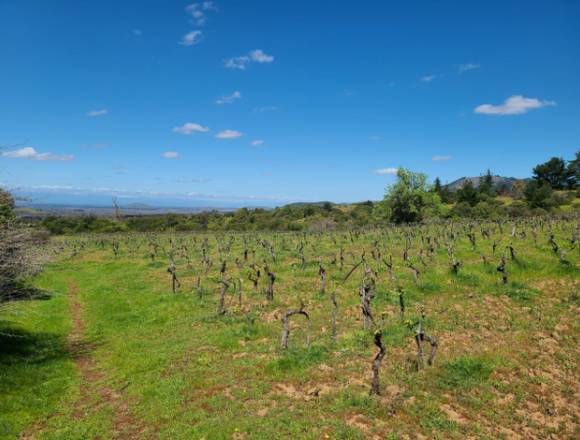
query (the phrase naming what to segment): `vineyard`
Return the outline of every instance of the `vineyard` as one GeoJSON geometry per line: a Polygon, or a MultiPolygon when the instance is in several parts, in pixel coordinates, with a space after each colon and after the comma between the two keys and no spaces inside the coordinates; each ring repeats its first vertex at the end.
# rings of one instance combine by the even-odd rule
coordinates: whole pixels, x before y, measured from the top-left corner
{"type": "Polygon", "coordinates": [[[579,389],[580,225],[576,217],[490,221],[443,222],[417,226],[396,226],[356,231],[198,234],[190,233],[132,233],[75,235],[53,238],[42,251],[50,261],[32,283],[44,293],[39,299],[1,304],[0,430],[0,438],[77,439],[100,438],[231,439],[309,438],[313,439],[456,438],[554,439],[579,438],[579,389]]]}

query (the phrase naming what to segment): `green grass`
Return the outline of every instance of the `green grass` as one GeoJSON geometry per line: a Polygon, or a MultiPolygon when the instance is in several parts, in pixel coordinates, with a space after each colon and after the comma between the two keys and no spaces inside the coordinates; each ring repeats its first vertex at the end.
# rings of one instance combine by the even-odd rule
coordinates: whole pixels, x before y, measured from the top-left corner
{"type": "MultiPolygon", "coordinates": [[[[542,392],[554,397],[575,389],[577,322],[579,253],[568,252],[571,267],[563,267],[547,243],[547,228],[538,230],[538,248],[529,236],[511,238],[508,224],[501,235],[494,224],[486,224],[498,242],[497,254],[492,256],[491,241],[478,237],[478,249],[474,251],[464,233],[466,225],[454,225],[458,238],[454,246],[457,260],[464,262],[457,276],[450,274],[446,248],[439,247],[416,283],[401,257],[405,241],[401,230],[371,231],[351,237],[345,233],[326,234],[194,235],[190,234],[118,235],[121,252],[116,258],[111,251],[112,236],[69,237],[58,241],[67,249],[84,242],[84,250],[71,260],[66,251],[33,281],[37,286],[53,292],[51,299],[0,304],[0,438],[15,439],[26,433],[40,439],[103,439],[128,437],[136,425],[142,438],[176,439],[285,438],[397,438],[419,432],[429,438],[497,438],[496,425],[517,431],[526,421],[514,412],[530,404],[545,405],[542,392]],[[369,396],[371,361],[376,351],[371,330],[363,330],[359,293],[362,272],[358,270],[344,283],[343,278],[365,249],[370,266],[378,272],[377,293],[371,304],[377,328],[382,330],[386,353],[381,368],[382,397],[369,396]],[[266,259],[277,277],[273,303],[263,296],[264,278],[255,292],[245,272],[241,307],[236,292],[226,292],[226,315],[216,316],[220,258],[228,260],[228,276],[240,278],[235,259],[241,259],[245,245],[255,250],[256,264],[266,259]],[[405,290],[405,320],[417,323],[424,309],[424,330],[440,342],[434,365],[417,372],[414,333],[400,318],[397,287],[405,290]],[[77,288],[85,341],[95,374],[89,378],[72,356],[67,339],[73,327],[69,308],[71,284],[77,288]],[[174,251],[182,287],[178,294],[171,293],[166,261],[162,254],[152,263],[147,252],[151,239],[167,250],[186,246],[192,268],[178,250],[174,251]],[[282,312],[298,307],[302,299],[310,316],[311,346],[306,346],[306,322],[300,315],[291,318],[290,347],[285,352],[279,348],[282,312]],[[320,293],[317,258],[321,258],[328,272],[328,292],[336,292],[338,307],[336,344],[331,339],[331,306],[329,294],[320,293]],[[507,261],[510,282],[504,286],[496,269],[501,251],[512,240],[520,262],[507,261]],[[369,252],[378,241],[383,257],[394,256],[396,281],[390,282],[384,263],[373,260],[369,252]],[[200,246],[207,237],[213,265],[207,277],[203,276],[200,246]],[[342,246],[346,255],[343,271],[330,262],[342,246]],[[442,407],[450,404],[468,423],[453,421],[442,407]],[[260,239],[275,244],[277,261],[272,262],[260,239]],[[298,244],[303,241],[309,264],[301,271],[298,244]],[[202,295],[199,299],[194,282],[202,273],[202,295]],[[508,412],[500,397],[515,395],[508,412]],[[560,380],[551,382],[541,375],[545,370],[560,380]],[[482,264],[481,253],[486,255],[490,264],[482,264]],[[104,238],[105,250],[97,244],[104,238]]],[[[450,230],[439,226],[427,226],[415,232],[411,254],[415,256],[421,245],[418,233],[442,237],[450,230]]],[[[552,221],[558,243],[566,243],[576,225],[572,222],[552,221]]],[[[536,426],[540,438],[548,432],[536,426]]]]}
{"type": "Polygon", "coordinates": [[[445,438],[445,434],[450,435],[458,430],[458,424],[455,422],[448,419],[442,411],[433,406],[427,405],[422,405],[414,409],[416,418],[419,420],[419,425],[428,432],[439,433],[439,435],[435,434],[436,437],[441,438],[445,438]]]}
{"type": "MultiPolygon", "coordinates": [[[[0,305],[0,312],[3,319],[0,323],[0,438],[15,438],[29,426],[42,421],[49,415],[59,410],[63,397],[74,400],[75,388],[78,384],[76,371],[66,346],[66,337],[70,329],[66,299],[60,292],[54,292],[50,300],[42,300],[30,302],[21,301],[0,305]]],[[[57,272],[43,274],[38,280],[38,285],[53,288],[62,292],[63,283],[57,272]]]]}
{"type": "Polygon", "coordinates": [[[494,367],[494,363],[492,359],[484,356],[463,356],[452,360],[444,364],[441,368],[437,381],[438,385],[443,388],[452,389],[458,388],[469,389],[478,386],[484,385],[489,379],[490,375],[493,371],[494,367]]]}
{"type": "Polygon", "coordinates": [[[294,348],[284,351],[277,359],[266,365],[266,371],[271,374],[280,378],[284,378],[289,373],[303,375],[308,368],[312,366],[323,362],[327,360],[329,355],[327,347],[318,346],[307,348],[294,348]]]}

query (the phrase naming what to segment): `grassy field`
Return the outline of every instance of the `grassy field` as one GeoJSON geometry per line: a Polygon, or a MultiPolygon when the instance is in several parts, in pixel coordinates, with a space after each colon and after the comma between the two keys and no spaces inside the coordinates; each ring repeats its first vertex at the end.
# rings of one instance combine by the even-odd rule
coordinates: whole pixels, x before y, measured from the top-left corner
{"type": "Polygon", "coordinates": [[[283,438],[331,439],[402,438],[570,439],[579,437],[579,361],[580,251],[578,219],[564,220],[528,220],[517,223],[464,223],[388,229],[354,233],[222,235],[165,234],[67,237],[46,247],[54,259],[34,281],[35,285],[52,293],[50,299],[0,304],[0,439],[140,439],[260,439],[283,438]],[[361,261],[362,254],[376,284],[376,296],[372,300],[373,328],[364,330],[359,293],[365,264],[360,264],[344,282],[347,273],[361,261]],[[439,348],[433,365],[418,369],[415,328],[424,309],[424,331],[438,340],[439,348]],[[369,396],[372,360],[376,352],[372,333],[381,329],[386,350],[380,371],[381,396],[369,396]],[[288,350],[280,349],[283,313],[299,307],[302,300],[311,319],[293,315],[288,350]],[[264,261],[276,276],[273,300],[267,300],[264,261]],[[168,254],[174,259],[181,287],[172,294],[168,254]],[[332,339],[332,292],[337,298],[337,338],[332,339]],[[261,268],[258,289],[248,278],[252,262],[261,268]],[[222,279],[226,280],[225,313],[217,314],[222,279]],[[329,275],[325,292],[321,292],[319,260],[329,275]],[[503,254],[509,280],[505,285],[497,268],[503,254]],[[405,316],[400,315],[398,288],[404,292],[405,316]],[[449,248],[460,267],[454,274],[449,248]],[[393,280],[385,262],[392,256],[393,280]],[[220,275],[221,261],[226,261],[226,272],[220,275]],[[410,264],[420,272],[415,280],[410,264]]]}

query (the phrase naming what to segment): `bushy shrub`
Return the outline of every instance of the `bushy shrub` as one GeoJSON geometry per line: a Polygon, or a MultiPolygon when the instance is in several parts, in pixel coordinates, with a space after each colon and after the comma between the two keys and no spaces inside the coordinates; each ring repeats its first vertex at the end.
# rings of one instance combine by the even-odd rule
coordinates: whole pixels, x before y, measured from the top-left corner
{"type": "Polygon", "coordinates": [[[553,191],[549,183],[536,180],[531,180],[525,185],[524,194],[525,198],[530,208],[540,208],[548,210],[558,205],[557,201],[554,197],[553,191]]]}
{"type": "Polygon", "coordinates": [[[531,215],[531,213],[526,203],[522,201],[516,200],[512,204],[507,206],[506,209],[508,216],[513,217],[523,217],[531,215]]]}
{"type": "Polygon", "coordinates": [[[25,285],[25,277],[34,272],[37,267],[32,252],[36,248],[48,237],[41,231],[34,229],[17,220],[13,213],[14,201],[7,191],[0,190],[0,302],[30,294],[35,291],[25,285]]]}

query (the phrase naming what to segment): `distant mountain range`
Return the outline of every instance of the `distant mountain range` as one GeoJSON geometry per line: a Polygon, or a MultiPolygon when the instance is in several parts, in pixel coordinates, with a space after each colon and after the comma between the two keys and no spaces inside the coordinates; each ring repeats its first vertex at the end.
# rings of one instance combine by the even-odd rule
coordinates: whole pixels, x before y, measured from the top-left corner
{"type": "MultiPolygon", "coordinates": [[[[483,182],[484,176],[479,176],[475,177],[463,177],[445,185],[445,187],[452,191],[456,191],[460,189],[464,186],[467,181],[471,181],[471,182],[476,188],[483,182]]],[[[497,189],[505,185],[505,187],[510,191],[515,181],[522,180],[529,180],[527,179],[520,179],[512,177],[506,177],[494,175],[492,177],[493,187],[497,189]]]]}
{"type": "MultiPolygon", "coordinates": [[[[111,204],[111,195],[98,193],[92,194],[61,191],[53,191],[11,190],[16,197],[19,216],[34,217],[46,215],[86,215],[109,216],[115,215],[111,204]]],[[[254,201],[250,203],[237,200],[228,201],[216,200],[204,200],[168,198],[148,198],[136,196],[124,196],[119,203],[122,214],[126,216],[141,215],[156,215],[170,213],[189,214],[215,210],[223,212],[232,211],[244,206],[251,209],[258,207],[268,209],[278,206],[312,206],[321,207],[327,204],[332,206],[341,205],[355,205],[367,203],[362,201],[357,203],[341,203],[325,201],[285,203],[270,201],[254,201]]],[[[460,190],[469,180],[476,188],[482,183],[484,176],[462,177],[443,186],[452,191],[460,190]]],[[[521,180],[529,180],[529,178],[523,179],[493,175],[492,180],[495,189],[505,186],[508,191],[512,189],[514,182],[521,180]]]]}
{"type": "MultiPolygon", "coordinates": [[[[29,204],[17,204],[15,211],[18,216],[25,218],[32,218],[43,217],[47,215],[82,216],[89,215],[107,217],[112,217],[116,214],[112,207],[84,205],[52,204],[31,203],[29,204]]],[[[227,208],[203,206],[195,207],[156,207],[145,204],[137,203],[134,203],[120,208],[122,216],[126,217],[146,215],[179,214],[194,214],[202,212],[216,211],[223,212],[234,211],[238,208],[227,208]]]]}

